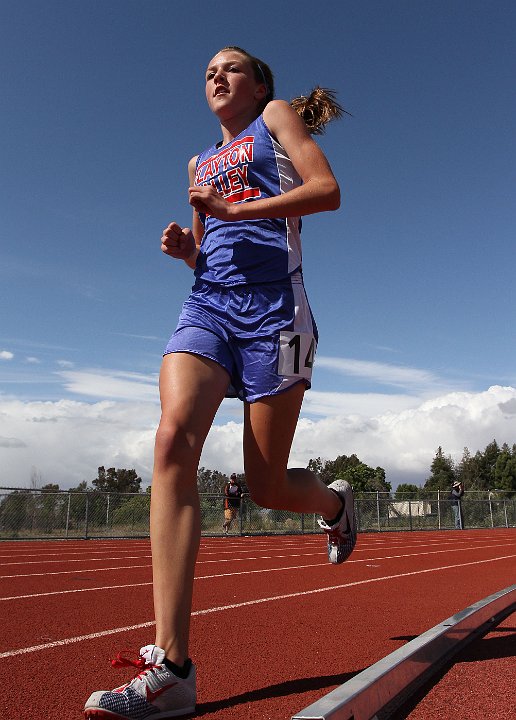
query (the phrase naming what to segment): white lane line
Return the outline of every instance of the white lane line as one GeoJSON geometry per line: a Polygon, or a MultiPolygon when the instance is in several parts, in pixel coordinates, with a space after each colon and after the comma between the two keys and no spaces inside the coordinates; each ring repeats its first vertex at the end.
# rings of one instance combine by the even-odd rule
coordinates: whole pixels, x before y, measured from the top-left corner
{"type": "MultiPolygon", "coordinates": [[[[47,596],[68,594],[115,589],[120,589],[133,587],[150,586],[153,582],[142,582],[138,583],[96,587],[90,588],[84,588],[45,592],[33,594],[19,595],[7,597],[0,597],[0,601],[6,601],[36,598],[47,596]]],[[[275,568],[271,568],[243,571],[197,576],[193,579],[197,580],[216,579],[242,575],[293,570],[317,567],[328,566],[328,561],[314,564],[306,564],[299,566],[290,566],[275,568]]]]}
{"type": "Polygon", "coordinates": [[[0,580],[2,579],[25,578],[32,577],[64,575],[91,573],[116,570],[142,568],[147,568],[151,567],[150,563],[143,565],[139,565],[121,566],[102,568],[73,570],[67,571],[61,571],[37,573],[6,575],[0,576],[0,580]]]}
{"type": "MultiPolygon", "coordinates": [[[[67,550],[63,552],[37,551],[30,553],[26,551],[16,550],[7,554],[0,554],[0,559],[8,559],[35,558],[41,560],[41,562],[52,562],[43,559],[47,557],[57,557],[61,558],[75,555],[83,556],[78,559],[89,559],[85,556],[105,555],[109,553],[120,553],[126,550],[133,552],[150,550],[150,541],[146,542],[134,547],[129,544],[118,543],[118,545],[106,546],[108,549],[97,550],[86,546],[87,544],[85,541],[82,551],[67,550]]],[[[202,543],[200,551],[202,552],[206,550],[215,552],[220,551],[221,544],[208,544],[202,543]]],[[[254,542],[252,547],[258,547],[263,546],[268,547],[270,543],[254,542]]],[[[299,546],[299,543],[283,543],[281,547],[292,545],[299,546]]],[[[224,542],[224,547],[233,547],[228,542],[224,542]]],[[[246,552],[242,549],[238,549],[239,552],[246,552]]],[[[222,552],[232,552],[229,549],[222,552]]],[[[317,545],[317,542],[312,543],[317,545]]],[[[317,536],[320,540],[320,536],[317,536]]]]}
{"type": "MultiPolygon", "coordinates": [[[[15,565],[47,564],[68,562],[72,563],[87,562],[96,562],[118,560],[140,559],[151,557],[151,554],[137,555],[124,555],[120,557],[82,557],[77,559],[69,558],[62,559],[65,554],[85,554],[83,553],[43,553],[43,555],[18,555],[13,562],[0,562],[0,567],[15,565]],[[42,558],[49,556],[59,555],[59,560],[47,560],[42,558]],[[19,557],[36,557],[36,560],[19,561],[19,557]]],[[[468,544],[472,539],[451,539],[420,542],[410,545],[400,541],[387,544],[377,542],[369,546],[362,541],[356,549],[355,553],[381,549],[388,551],[401,547],[406,550],[426,547],[443,546],[448,546],[456,548],[459,542],[469,548],[468,544]]],[[[234,559],[235,553],[244,554],[250,551],[246,548],[233,547],[222,550],[216,545],[201,545],[199,557],[218,555],[231,555],[234,559]]],[[[279,546],[272,546],[267,543],[250,543],[254,549],[263,544],[263,549],[268,551],[283,550],[287,547],[292,546],[299,549],[301,543],[292,541],[287,543],[283,543],[279,546]]],[[[513,536],[498,538],[480,538],[477,534],[473,540],[487,542],[491,548],[500,546],[493,542],[501,539],[511,541],[513,536]]],[[[312,546],[317,547],[321,545],[322,535],[318,535],[314,541],[304,541],[302,545],[308,549],[312,546]]],[[[109,552],[122,552],[122,547],[114,547],[109,552]]],[[[108,552],[91,550],[91,555],[97,555],[108,552]]],[[[13,555],[0,555],[0,558],[6,558],[13,560],[13,555]]],[[[416,538],[411,538],[411,542],[415,542],[416,538]]]]}
{"type": "Polygon", "coordinates": [[[150,544],[149,547],[139,548],[133,548],[127,547],[123,548],[119,547],[114,547],[109,550],[86,550],[83,552],[72,552],[50,553],[26,553],[20,554],[10,553],[7,555],[0,555],[0,559],[5,558],[9,560],[17,559],[18,560],[25,557],[30,558],[36,558],[41,562],[51,562],[50,560],[46,560],[43,558],[52,557],[58,557],[68,559],[68,555],[80,555],[84,557],[78,558],[83,560],[85,555],[107,555],[108,553],[117,552],[119,553],[129,549],[132,552],[136,552],[146,550],[150,550],[150,544]]]}
{"type": "Polygon", "coordinates": [[[66,552],[78,551],[89,552],[93,552],[114,549],[120,549],[120,547],[138,548],[150,545],[150,540],[147,538],[138,542],[134,542],[128,539],[109,542],[101,542],[93,539],[87,540],[82,539],[76,542],[68,540],[54,540],[49,542],[36,540],[30,541],[25,544],[17,543],[11,544],[6,540],[2,540],[2,549],[7,549],[13,553],[19,553],[23,552],[30,555],[45,554],[49,553],[54,555],[58,548],[66,552]]]}
{"type": "MultiPolygon", "coordinates": [[[[116,570],[146,568],[152,567],[150,563],[143,565],[117,566],[113,567],[50,572],[24,574],[6,575],[0,576],[0,579],[11,579],[32,577],[94,573],[116,570]]],[[[289,553],[288,555],[262,556],[250,556],[242,558],[236,558],[205,560],[198,560],[196,564],[197,566],[209,564],[232,563],[261,560],[266,559],[277,559],[303,557],[309,557],[323,554],[322,550],[314,553],[289,553]]],[[[406,553],[398,555],[392,555],[349,560],[347,563],[356,563],[369,562],[373,560],[386,560],[413,557],[451,552],[457,553],[455,547],[439,550],[435,550],[413,553],[406,553]]],[[[468,551],[480,549],[483,550],[489,550],[495,547],[505,547],[512,546],[514,543],[501,543],[487,547],[483,545],[468,547],[468,551]]],[[[211,577],[222,577],[226,574],[221,575],[211,577]]]]}
{"type": "MultiPolygon", "coordinates": [[[[516,557],[516,555],[509,555],[500,557],[465,563],[461,563],[433,568],[402,573],[356,581],[322,588],[255,599],[248,601],[194,611],[192,613],[192,617],[196,617],[229,610],[233,610],[245,607],[301,597],[344,589],[350,587],[441,571],[494,562],[516,557]]],[[[146,622],[124,627],[114,628],[84,635],[67,638],[34,646],[16,649],[0,653],[0,660],[18,655],[60,647],[115,634],[153,626],[155,621],[146,622]]]]}
{"type": "MultiPolygon", "coordinates": [[[[405,541],[391,535],[384,535],[380,538],[362,538],[360,545],[354,552],[366,552],[379,546],[386,550],[391,550],[401,546],[405,549],[450,545],[456,547],[459,542],[466,545],[472,540],[492,543],[501,540],[511,540],[515,535],[508,534],[495,538],[491,535],[484,537],[475,532],[471,537],[464,538],[443,538],[437,539],[426,537],[416,538],[412,536],[410,541],[417,544],[408,545],[405,541]]],[[[143,541],[133,547],[127,540],[127,544],[120,543],[113,545],[102,543],[103,547],[109,549],[97,550],[89,547],[81,552],[50,552],[15,554],[0,555],[0,559],[5,558],[11,560],[26,557],[38,558],[37,560],[27,561],[0,563],[0,565],[27,564],[37,564],[38,560],[42,563],[61,562],[61,560],[44,560],[45,557],[77,555],[98,555],[127,550],[134,552],[151,549],[149,541],[143,541]]],[[[239,537],[233,538],[220,538],[214,544],[201,541],[200,555],[219,555],[249,552],[247,548],[242,548],[239,537]],[[221,544],[227,548],[222,551],[221,544]],[[236,544],[229,546],[233,540],[236,544]]],[[[291,546],[299,548],[300,544],[298,540],[290,540],[282,542],[278,548],[278,538],[271,540],[275,545],[265,541],[257,541],[255,537],[250,538],[246,537],[241,540],[250,540],[250,545],[254,548],[262,546],[264,550],[280,550],[291,546]]],[[[322,534],[311,536],[303,536],[303,547],[318,546],[321,540],[322,534]]],[[[78,559],[66,558],[73,562],[80,562],[120,559],[129,559],[133,556],[125,556],[121,558],[108,558],[82,557],[78,559]]],[[[146,554],[142,557],[151,557],[146,554]]]]}
{"type": "MultiPolygon", "coordinates": [[[[10,543],[6,540],[2,541],[2,549],[9,549],[10,555],[0,557],[8,557],[21,552],[30,555],[67,553],[75,550],[83,552],[105,552],[111,549],[119,552],[122,548],[139,549],[149,547],[151,541],[147,538],[139,540],[124,539],[112,540],[88,539],[49,541],[19,543],[10,543]],[[59,545],[59,553],[53,552],[59,545]]],[[[409,536],[411,542],[446,543],[466,542],[472,539],[494,540],[503,537],[514,537],[514,529],[497,528],[493,531],[465,530],[456,533],[450,530],[434,530],[367,532],[359,533],[363,541],[375,545],[387,543],[392,544],[404,544],[409,536]]],[[[201,548],[218,548],[222,545],[227,546],[239,546],[247,544],[268,546],[280,542],[284,545],[298,545],[300,536],[304,542],[317,542],[323,533],[319,532],[305,535],[270,536],[266,538],[251,535],[222,537],[201,537],[201,548]]]]}
{"type": "MultiPolygon", "coordinates": [[[[0,580],[5,579],[22,578],[31,577],[93,573],[116,570],[139,568],[151,568],[151,562],[144,565],[119,566],[102,568],[71,570],[48,572],[7,575],[0,576],[0,580]]],[[[269,556],[247,556],[240,558],[231,558],[204,560],[197,560],[197,565],[209,564],[230,563],[261,560],[266,559],[273,559],[269,556]]],[[[317,552],[311,553],[290,553],[287,555],[277,555],[273,558],[283,558],[306,557],[325,554],[322,549],[317,552]]]]}
{"type": "Polygon", "coordinates": [[[142,583],[125,584],[87,588],[71,589],[67,590],[53,591],[31,594],[19,595],[7,597],[0,597],[0,601],[11,601],[15,600],[39,598],[43,597],[69,594],[90,592],[94,591],[96,592],[105,590],[129,588],[147,586],[151,586],[153,582],[140,582],[142,583]]]}
{"type": "Polygon", "coordinates": [[[21,561],[2,563],[1,566],[3,567],[15,565],[30,565],[32,564],[43,565],[59,563],[60,564],[67,563],[102,562],[114,560],[125,560],[150,558],[152,554],[147,554],[145,555],[124,555],[120,557],[98,558],[91,558],[71,559],[71,558],[56,560],[41,560],[21,561]]]}

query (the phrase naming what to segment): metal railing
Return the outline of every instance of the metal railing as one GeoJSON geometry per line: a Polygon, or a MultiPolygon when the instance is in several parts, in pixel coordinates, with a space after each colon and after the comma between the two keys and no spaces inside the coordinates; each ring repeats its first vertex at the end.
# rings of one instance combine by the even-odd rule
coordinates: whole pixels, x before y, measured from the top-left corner
{"type": "MultiPolygon", "coordinates": [[[[146,493],[131,494],[100,493],[95,491],[77,492],[20,491],[0,488],[0,539],[12,539],[138,537],[149,537],[150,494],[146,493]]],[[[447,493],[439,492],[424,493],[417,499],[386,493],[356,493],[355,508],[359,532],[454,529],[456,525],[455,515],[447,493]]],[[[243,495],[239,512],[233,521],[229,532],[233,535],[280,534],[305,534],[321,532],[315,515],[264,509],[255,504],[248,495],[243,495]]],[[[499,491],[465,493],[461,501],[461,517],[464,528],[516,527],[516,494],[499,491]]],[[[202,534],[208,536],[223,535],[223,494],[200,494],[202,534]]]]}

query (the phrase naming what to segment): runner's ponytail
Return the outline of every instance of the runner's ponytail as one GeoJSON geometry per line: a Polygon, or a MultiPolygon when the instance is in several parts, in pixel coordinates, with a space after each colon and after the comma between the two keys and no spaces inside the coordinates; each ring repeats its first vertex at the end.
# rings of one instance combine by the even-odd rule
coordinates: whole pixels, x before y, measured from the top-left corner
{"type": "Polygon", "coordinates": [[[290,103],[304,121],[310,133],[315,135],[324,133],[326,125],[332,120],[340,118],[344,114],[350,114],[340,106],[336,99],[336,93],[332,90],[316,86],[308,96],[300,96],[293,99],[290,103]]]}

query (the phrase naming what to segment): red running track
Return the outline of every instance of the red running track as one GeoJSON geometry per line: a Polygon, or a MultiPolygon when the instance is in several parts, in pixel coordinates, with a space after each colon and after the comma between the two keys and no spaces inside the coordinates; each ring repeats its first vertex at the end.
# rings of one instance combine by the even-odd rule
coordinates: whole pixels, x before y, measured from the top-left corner
{"type": "MultiPolygon", "coordinates": [[[[464,531],[360,534],[355,552],[343,566],[333,566],[327,563],[323,537],[315,536],[203,538],[196,573],[191,655],[198,667],[198,716],[208,720],[284,720],[416,636],[473,603],[515,582],[516,529],[464,531]]],[[[148,540],[49,542],[0,542],[0,611],[1,615],[0,662],[3,689],[0,704],[5,716],[19,720],[80,720],[85,699],[95,690],[116,687],[131,677],[128,671],[112,669],[108,660],[121,650],[137,649],[153,641],[153,621],[150,548],[148,540]]],[[[456,710],[446,715],[446,703],[423,717],[460,718],[456,710]]]]}

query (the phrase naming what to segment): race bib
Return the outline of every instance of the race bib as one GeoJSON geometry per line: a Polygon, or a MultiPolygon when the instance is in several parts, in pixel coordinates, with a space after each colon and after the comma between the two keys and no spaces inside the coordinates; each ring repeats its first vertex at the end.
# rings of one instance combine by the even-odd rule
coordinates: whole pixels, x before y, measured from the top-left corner
{"type": "Polygon", "coordinates": [[[311,378],[317,343],[313,334],[284,331],[280,333],[278,370],[278,374],[285,376],[298,376],[310,380],[311,378]]]}

